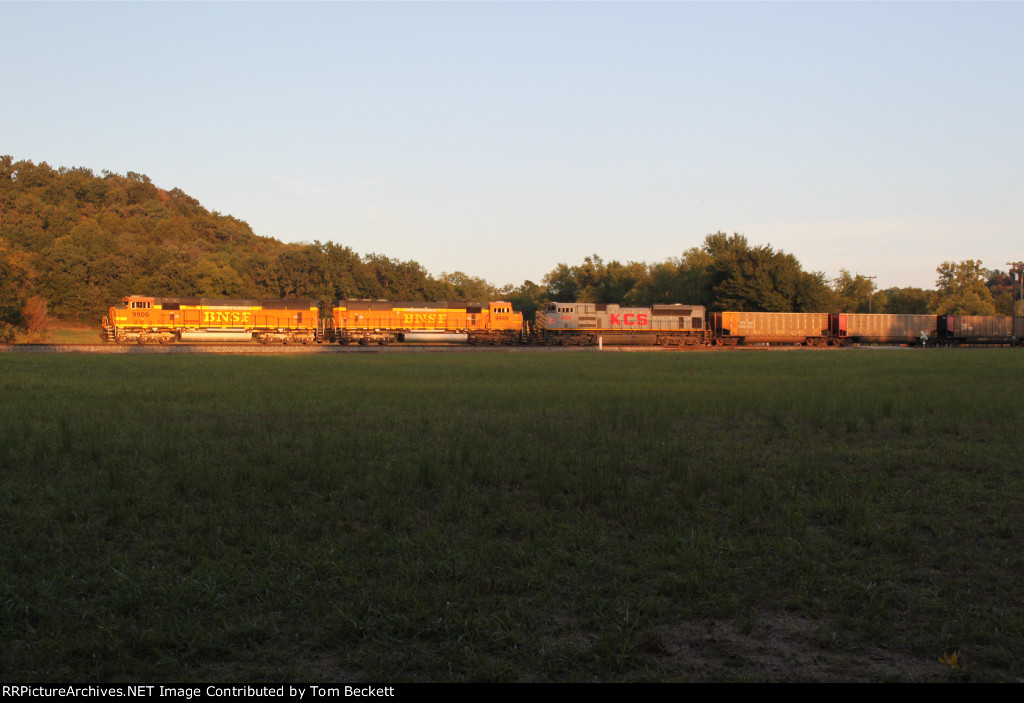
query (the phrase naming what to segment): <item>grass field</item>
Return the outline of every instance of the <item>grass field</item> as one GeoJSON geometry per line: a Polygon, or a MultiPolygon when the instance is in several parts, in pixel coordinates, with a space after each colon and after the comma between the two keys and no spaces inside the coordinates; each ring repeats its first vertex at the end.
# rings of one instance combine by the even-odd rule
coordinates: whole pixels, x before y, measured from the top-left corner
{"type": "Polygon", "coordinates": [[[98,344],[101,340],[101,329],[98,323],[88,324],[66,323],[55,321],[43,330],[31,335],[21,331],[16,332],[11,342],[19,344],[98,344]]]}
{"type": "Polygon", "coordinates": [[[1024,357],[1018,349],[663,354],[372,354],[266,357],[0,354],[0,679],[7,681],[384,681],[1023,680],[1024,670],[1024,454],[1022,450],[1024,357]]]}

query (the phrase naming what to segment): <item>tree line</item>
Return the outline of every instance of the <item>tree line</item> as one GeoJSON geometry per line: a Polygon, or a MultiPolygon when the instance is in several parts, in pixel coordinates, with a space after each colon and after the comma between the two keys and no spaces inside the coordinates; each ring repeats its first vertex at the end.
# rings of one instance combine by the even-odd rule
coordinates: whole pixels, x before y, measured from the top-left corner
{"type": "Polygon", "coordinates": [[[701,304],[716,310],[809,311],[1012,314],[1014,282],[1003,272],[985,270],[977,260],[939,265],[936,291],[901,287],[875,291],[871,279],[844,271],[830,281],[820,272],[805,272],[795,257],[766,245],[752,245],[741,234],[709,234],[701,245],[660,263],[604,261],[596,254],[575,265],[560,263],[537,284],[531,281],[499,288],[482,279],[459,271],[432,276],[419,263],[374,253],[362,255],[336,242],[291,244],[255,234],[246,222],[207,209],[180,189],[161,190],[145,174],[102,172],[98,175],[88,168],[57,168],[0,155],[0,337],[9,337],[14,327],[30,328],[50,316],[67,321],[95,321],[126,294],[247,298],[313,298],[325,304],[344,298],[378,298],[398,300],[508,300],[529,316],[549,300],[620,303],[641,306],[664,302],[701,304]]]}
{"type": "Polygon", "coordinates": [[[765,245],[751,245],[743,235],[719,232],[705,236],[703,245],[686,250],[682,256],[654,264],[605,262],[597,255],[587,256],[580,265],[559,264],[537,287],[528,282],[513,294],[513,302],[519,294],[523,305],[551,299],[603,303],[616,302],[639,306],[677,302],[700,304],[717,311],[820,312],[915,314],[1013,314],[1015,283],[1007,272],[985,270],[980,261],[944,262],[936,269],[938,276],[934,291],[913,287],[892,287],[876,291],[872,278],[842,269],[837,277],[830,280],[821,272],[805,272],[794,256],[765,245]]]}

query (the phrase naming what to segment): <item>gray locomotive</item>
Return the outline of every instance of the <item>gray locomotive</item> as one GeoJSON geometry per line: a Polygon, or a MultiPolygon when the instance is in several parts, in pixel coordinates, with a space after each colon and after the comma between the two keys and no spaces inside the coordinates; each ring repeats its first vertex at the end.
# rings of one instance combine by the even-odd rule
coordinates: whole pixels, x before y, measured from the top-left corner
{"type": "Polygon", "coordinates": [[[536,313],[534,327],[531,333],[531,341],[551,345],[634,345],[691,346],[707,344],[706,313],[704,306],[676,304],[655,305],[651,307],[627,307],[616,304],[552,302],[536,313]]]}

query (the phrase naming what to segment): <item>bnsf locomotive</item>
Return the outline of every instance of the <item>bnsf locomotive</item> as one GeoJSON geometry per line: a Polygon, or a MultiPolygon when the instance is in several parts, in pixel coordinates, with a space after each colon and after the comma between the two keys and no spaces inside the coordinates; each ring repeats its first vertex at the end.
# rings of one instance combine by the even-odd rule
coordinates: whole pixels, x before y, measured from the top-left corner
{"type": "Polygon", "coordinates": [[[886,344],[939,346],[1024,344],[1024,317],[987,316],[726,312],[708,314],[704,306],[677,304],[631,307],[614,304],[550,302],[528,326],[508,302],[472,303],[446,301],[429,303],[355,300],[339,300],[329,317],[321,318],[316,300],[237,300],[126,296],[122,305],[111,307],[103,322],[103,339],[116,343],[227,342],[291,343],[331,342],[341,344],[431,343],[581,345],[655,345],[668,347],[749,344],[783,344],[813,346],[843,346],[853,344],[886,344]]]}
{"type": "Polygon", "coordinates": [[[389,344],[394,342],[441,343],[462,343],[491,345],[519,343],[522,339],[523,315],[513,311],[510,302],[493,302],[485,304],[446,301],[433,303],[348,300],[342,300],[335,305],[327,336],[331,341],[343,344],[389,344]]]}
{"type": "Polygon", "coordinates": [[[111,307],[102,322],[104,340],[119,343],[227,342],[308,343],[322,340],[319,322],[319,309],[316,301],[299,299],[272,300],[218,299],[199,297],[151,297],[134,295],[125,297],[121,305],[111,307]]]}

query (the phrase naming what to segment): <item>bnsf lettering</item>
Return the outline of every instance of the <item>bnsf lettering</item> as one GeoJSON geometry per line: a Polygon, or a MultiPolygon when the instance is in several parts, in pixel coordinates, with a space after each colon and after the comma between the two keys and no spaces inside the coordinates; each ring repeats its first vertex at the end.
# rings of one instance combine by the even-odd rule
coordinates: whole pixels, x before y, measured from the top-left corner
{"type": "Polygon", "coordinates": [[[648,323],[648,315],[643,313],[631,313],[617,314],[611,313],[610,316],[610,325],[635,326],[646,326],[648,323]]]}
{"type": "Polygon", "coordinates": [[[447,321],[447,315],[434,313],[405,313],[403,316],[403,325],[410,327],[422,326],[445,325],[447,321]]]}
{"type": "Polygon", "coordinates": [[[238,312],[240,311],[228,312],[204,311],[204,324],[247,324],[251,322],[252,313],[246,312],[238,312]]]}

